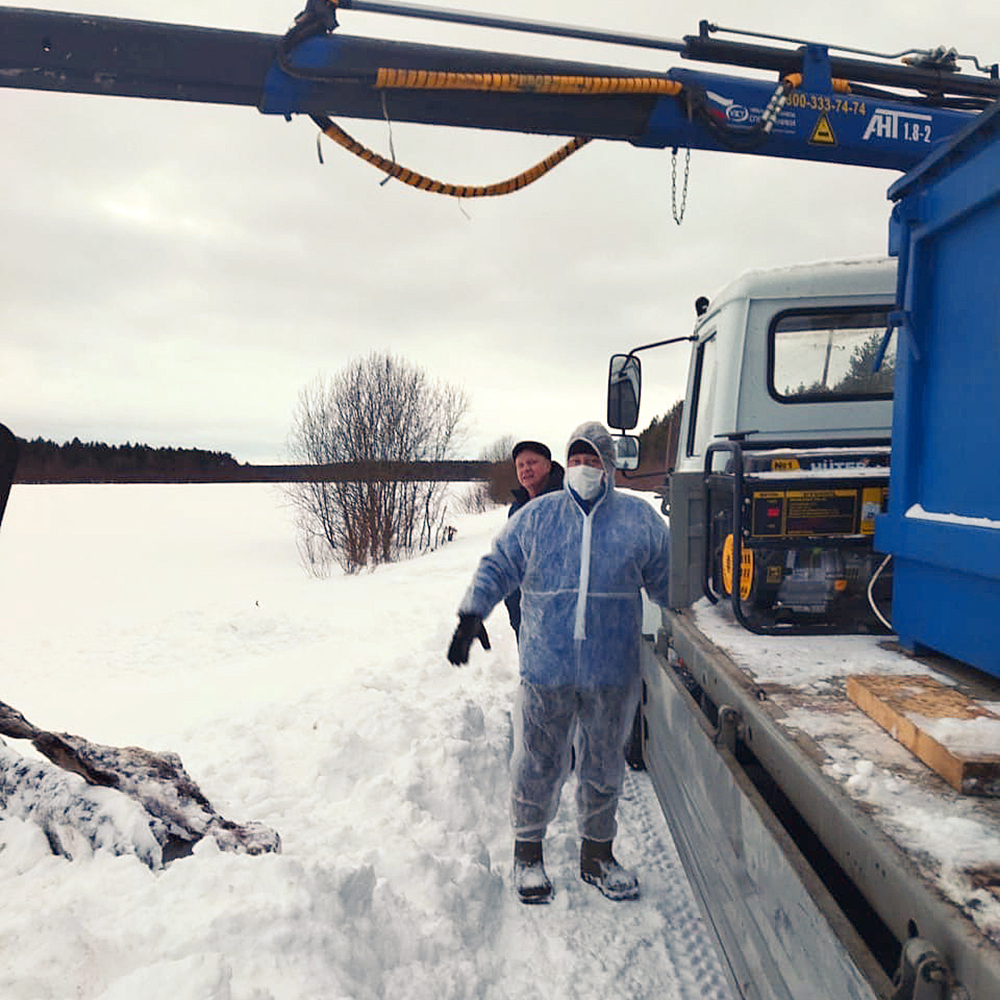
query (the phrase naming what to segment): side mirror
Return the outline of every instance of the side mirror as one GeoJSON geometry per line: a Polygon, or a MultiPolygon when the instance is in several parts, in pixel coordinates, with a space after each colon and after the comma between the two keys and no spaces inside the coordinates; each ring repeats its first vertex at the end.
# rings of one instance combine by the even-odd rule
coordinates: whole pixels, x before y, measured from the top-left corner
{"type": "Polygon", "coordinates": [[[618,354],[611,357],[608,384],[607,422],[610,427],[625,430],[633,429],[638,421],[639,406],[641,391],[641,366],[638,358],[631,354],[627,355],[618,354]]]}
{"type": "Polygon", "coordinates": [[[639,467],[641,454],[641,446],[639,437],[628,435],[623,435],[614,438],[615,450],[615,464],[617,469],[627,471],[634,471],[639,467]]]}

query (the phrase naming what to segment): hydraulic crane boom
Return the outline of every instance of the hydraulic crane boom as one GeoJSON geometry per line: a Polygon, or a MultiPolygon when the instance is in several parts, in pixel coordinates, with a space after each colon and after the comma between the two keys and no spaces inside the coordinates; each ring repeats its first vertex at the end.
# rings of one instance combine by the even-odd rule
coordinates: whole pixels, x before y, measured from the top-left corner
{"type": "MultiPolygon", "coordinates": [[[[710,37],[711,27],[703,23],[700,34],[673,42],[565,28],[564,34],[676,50],[682,57],[777,72],[778,80],[723,75],[690,69],[645,73],[621,67],[356,37],[335,31],[338,8],[414,14],[421,8],[393,9],[393,5],[312,0],[285,36],[0,7],[0,86],[7,87],[255,106],[264,114],[308,114],[325,126],[327,116],[400,121],[625,141],[644,147],[709,149],[904,170],[916,164],[1000,95],[995,66],[991,76],[962,76],[946,58],[911,67],[855,58],[831,58],[828,46],[806,43],[795,48],[720,41],[710,37]]],[[[558,33],[558,26],[467,16],[471,23],[558,33]]],[[[454,20],[463,14],[425,9],[426,16],[454,20]]]]}

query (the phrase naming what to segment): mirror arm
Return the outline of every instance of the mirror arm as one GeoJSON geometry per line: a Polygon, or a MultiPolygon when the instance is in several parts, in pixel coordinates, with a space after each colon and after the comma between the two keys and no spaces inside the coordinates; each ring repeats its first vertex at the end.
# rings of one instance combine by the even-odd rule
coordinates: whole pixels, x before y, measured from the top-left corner
{"type": "Polygon", "coordinates": [[[699,340],[697,335],[686,335],[688,336],[677,337],[661,341],[651,343],[639,346],[632,349],[628,352],[627,357],[633,356],[638,352],[681,342],[691,342],[699,340]]]}
{"type": "Polygon", "coordinates": [[[623,364],[619,367],[618,382],[613,382],[614,373],[609,374],[608,397],[608,421],[609,425],[624,431],[627,427],[632,428],[637,424],[640,388],[638,369],[636,372],[636,383],[634,387],[635,411],[635,419],[630,423],[626,420],[622,420],[622,405],[616,396],[616,405],[612,407],[612,388],[626,380],[621,376],[621,372],[632,362],[639,369],[640,361],[634,356],[639,352],[680,342],[693,342],[699,339],[696,333],[637,346],[629,351],[627,355],[613,355],[612,364],[616,358],[624,358],[623,364]],[[619,418],[618,422],[612,420],[612,412],[616,413],[619,418]]]}
{"type": "Polygon", "coordinates": [[[665,474],[663,470],[642,473],[621,469],[615,471],[625,479],[637,479],[658,477],[662,478],[665,474]]]}

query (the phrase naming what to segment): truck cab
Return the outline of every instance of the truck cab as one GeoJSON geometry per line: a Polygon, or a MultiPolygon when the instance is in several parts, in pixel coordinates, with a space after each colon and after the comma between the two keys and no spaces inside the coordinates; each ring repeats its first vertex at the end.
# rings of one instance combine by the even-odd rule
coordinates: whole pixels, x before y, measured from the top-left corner
{"type": "MultiPolygon", "coordinates": [[[[731,444],[744,455],[790,452],[785,464],[797,462],[796,450],[834,448],[883,449],[887,456],[891,435],[895,338],[886,335],[895,297],[896,265],[891,258],[871,258],[800,265],[777,269],[748,271],[723,289],[708,303],[695,326],[675,467],[669,478],[669,506],[673,536],[671,606],[686,607],[702,596],[706,566],[706,472],[723,471],[732,460],[731,444]]],[[[832,468],[845,459],[814,457],[813,464],[832,468]]]]}
{"type": "MultiPolygon", "coordinates": [[[[888,555],[875,550],[877,522],[887,518],[890,459],[899,467],[899,408],[915,347],[906,326],[897,367],[894,327],[913,320],[898,305],[896,260],[875,258],[747,272],[698,306],[675,464],[664,501],[671,525],[671,589],[659,628],[642,646],[641,753],[680,853],[731,972],[735,996],[782,1000],[804,996],[881,1000],[984,1000],[998,995],[1000,956],[993,933],[996,898],[968,900],[1000,849],[1000,797],[959,787],[919,753],[919,739],[900,747],[898,729],[858,694],[865,682],[902,687],[941,684],[973,713],[1000,700],[1000,682],[925,650],[915,657],[893,637],[891,600],[877,594],[888,555]],[[972,824],[982,841],[957,877],[924,831],[920,816],[972,824]],[[837,762],[852,761],[894,790],[873,804],[857,775],[837,762]],[[909,819],[903,788],[925,798],[917,819],[909,819]],[[885,610],[881,631],[861,618],[885,610]]],[[[625,431],[638,424],[641,371],[636,354],[650,345],[611,359],[608,423],[625,431]]]]}

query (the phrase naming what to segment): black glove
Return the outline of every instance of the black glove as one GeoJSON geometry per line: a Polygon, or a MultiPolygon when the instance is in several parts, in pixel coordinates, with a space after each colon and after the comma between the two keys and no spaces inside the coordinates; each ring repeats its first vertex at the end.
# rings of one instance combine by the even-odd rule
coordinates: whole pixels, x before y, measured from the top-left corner
{"type": "Polygon", "coordinates": [[[447,658],[453,665],[463,665],[468,662],[469,654],[473,640],[478,638],[485,650],[491,649],[489,638],[481,617],[474,614],[459,614],[459,620],[448,651],[447,658]]]}

